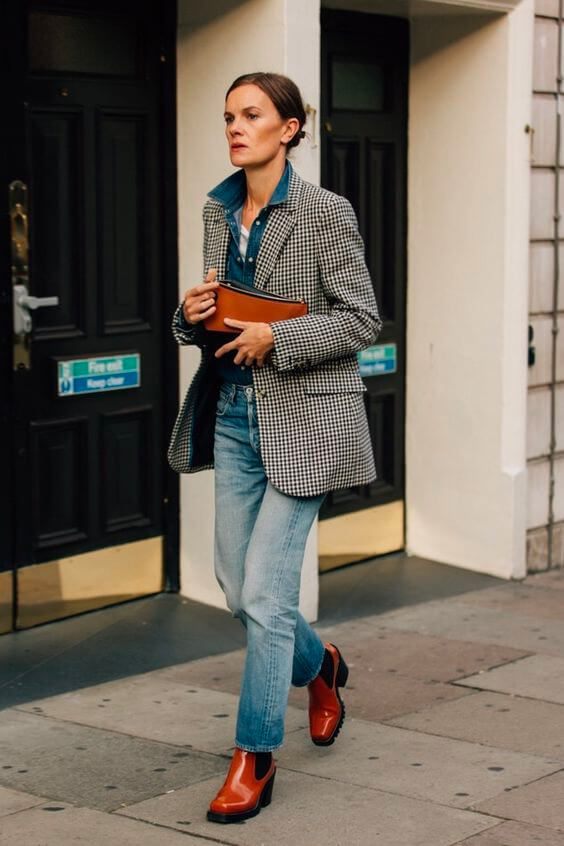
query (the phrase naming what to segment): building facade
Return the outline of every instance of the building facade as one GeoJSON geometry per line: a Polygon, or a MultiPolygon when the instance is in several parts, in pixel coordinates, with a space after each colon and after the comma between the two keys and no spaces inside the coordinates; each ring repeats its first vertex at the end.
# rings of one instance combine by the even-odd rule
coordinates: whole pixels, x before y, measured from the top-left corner
{"type": "Polygon", "coordinates": [[[558,349],[559,205],[561,6],[551,0],[460,0],[212,0],[204,5],[182,0],[158,10],[154,2],[77,0],[13,3],[6,4],[9,98],[15,118],[3,166],[11,260],[5,263],[2,283],[4,439],[6,478],[0,570],[2,631],[166,589],[224,608],[224,599],[213,573],[213,472],[176,477],[165,464],[166,443],[176,411],[199,361],[198,349],[175,347],[169,328],[171,312],[186,290],[202,278],[202,206],[208,190],[231,171],[222,118],[225,90],[237,75],[259,69],[283,72],[298,82],[307,108],[306,136],[291,157],[302,177],[346,195],[355,207],[384,324],[377,346],[359,355],[379,478],[373,486],[333,493],[309,537],[302,579],[301,609],[310,620],[317,618],[319,570],[403,549],[412,554],[508,579],[521,579],[529,570],[561,565],[564,464],[559,448],[562,372],[558,349]],[[23,290],[37,297],[58,296],[58,303],[11,313],[23,290]]]}

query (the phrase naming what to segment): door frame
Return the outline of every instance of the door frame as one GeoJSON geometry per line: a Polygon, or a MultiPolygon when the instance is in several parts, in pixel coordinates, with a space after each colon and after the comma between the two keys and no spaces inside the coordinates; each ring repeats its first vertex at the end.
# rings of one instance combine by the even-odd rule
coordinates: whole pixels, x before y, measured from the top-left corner
{"type": "Polygon", "coordinates": [[[0,466],[3,472],[3,482],[0,486],[0,573],[12,572],[11,628],[15,628],[16,618],[16,584],[14,562],[15,537],[14,478],[16,459],[13,447],[14,441],[12,354],[12,331],[13,333],[10,224],[8,200],[8,186],[11,180],[18,178],[18,172],[24,173],[26,152],[18,142],[15,127],[23,124],[24,97],[25,43],[25,6],[16,0],[7,0],[2,10],[0,44],[1,90],[7,113],[15,121],[4,128],[4,154],[0,161],[1,219],[0,238],[7,248],[0,252],[5,258],[0,264],[0,466]]]}
{"type": "Polygon", "coordinates": [[[180,588],[179,550],[180,542],[180,475],[169,466],[166,456],[169,438],[177,415],[179,402],[179,362],[178,347],[172,336],[169,325],[178,303],[178,278],[179,274],[177,197],[178,192],[177,145],[177,71],[176,52],[177,30],[177,3],[165,3],[162,9],[162,55],[166,58],[161,64],[161,167],[163,182],[162,207],[162,239],[163,251],[162,262],[164,283],[163,290],[163,314],[166,321],[163,354],[163,433],[162,452],[165,469],[163,481],[163,551],[165,586],[166,592],[178,592],[180,588]]]}
{"type": "MultiPolygon", "coordinates": [[[[26,26],[28,3],[20,0],[7,0],[1,13],[0,66],[1,89],[7,106],[6,113],[16,119],[4,133],[4,154],[0,163],[0,188],[2,192],[0,240],[8,248],[0,253],[7,258],[0,265],[0,463],[3,478],[0,487],[0,573],[12,570],[12,629],[16,628],[17,596],[17,569],[15,565],[15,538],[26,516],[17,514],[14,504],[14,482],[18,458],[15,448],[12,355],[12,289],[10,259],[10,224],[8,204],[8,185],[14,179],[27,177],[26,151],[19,142],[19,129],[24,123],[27,40],[26,26]]],[[[170,320],[178,302],[177,175],[176,54],[177,20],[176,4],[165,3],[160,15],[161,27],[156,46],[160,54],[160,120],[161,230],[163,280],[162,291],[162,314],[165,321],[161,374],[163,389],[161,454],[163,462],[163,500],[161,504],[163,521],[163,559],[165,592],[179,591],[179,538],[180,526],[179,497],[179,476],[169,465],[166,456],[169,436],[178,410],[179,392],[179,375],[178,352],[169,329],[170,320]]]]}

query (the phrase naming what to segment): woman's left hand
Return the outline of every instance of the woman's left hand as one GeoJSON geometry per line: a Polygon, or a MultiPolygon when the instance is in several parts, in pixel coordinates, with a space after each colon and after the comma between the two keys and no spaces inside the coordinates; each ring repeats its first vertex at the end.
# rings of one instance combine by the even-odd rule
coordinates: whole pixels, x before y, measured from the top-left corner
{"type": "Polygon", "coordinates": [[[274,346],[273,334],[269,323],[242,321],[224,317],[225,324],[233,328],[244,330],[236,338],[220,347],[215,353],[215,357],[219,358],[224,354],[232,350],[237,350],[233,363],[251,365],[254,361],[259,366],[263,366],[266,355],[274,346]]]}

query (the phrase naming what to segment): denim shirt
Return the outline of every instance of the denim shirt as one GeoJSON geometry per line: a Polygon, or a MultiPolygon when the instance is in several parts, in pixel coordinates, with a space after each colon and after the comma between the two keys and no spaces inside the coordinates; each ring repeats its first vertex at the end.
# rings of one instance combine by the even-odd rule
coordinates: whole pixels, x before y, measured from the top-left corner
{"type": "MultiPolygon", "coordinates": [[[[247,248],[245,258],[240,254],[239,245],[242,209],[247,193],[245,170],[240,169],[225,179],[209,192],[208,196],[219,201],[224,207],[225,217],[231,231],[227,257],[226,278],[254,288],[255,266],[261,240],[269,212],[273,206],[284,202],[287,198],[292,165],[287,159],[284,171],[267,205],[262,208],[250,227],[247,248]]],[[[243,364],[236,365],[233,360],[236,352],[232,351],[215,360],[219,379],[240,384],[252,384],[252,368],[243,364]]],[[[210,346],[214,351],[234,337],[219,333],[210,333],[210,346]]]]}

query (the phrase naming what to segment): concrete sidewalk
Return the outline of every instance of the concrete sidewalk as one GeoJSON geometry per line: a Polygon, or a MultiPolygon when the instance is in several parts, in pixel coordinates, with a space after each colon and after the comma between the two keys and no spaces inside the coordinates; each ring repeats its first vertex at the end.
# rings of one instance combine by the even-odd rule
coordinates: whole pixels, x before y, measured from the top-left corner
{"type": "Polygon", "coordinates": [[[348,716],[334,745],[325,749],[312,745],[307,728],[307,690],[291,690],[284,747],[275,754],[278,767],[271,804],[256,817],[241,824],[223,825],[206,822],[207,805],[223,781],[231,754],[243,649],[182,662],[34,699],[25,698],[0,712],[0,842],[12,846],[64,846],[74,843],[134,846],[158,846],[212,841],[221,844],[323,846],[444,846],[463,843],[475,846],[564,846],[564,571],[533,575],[518,584],[505,582],[349,620],[317,625],[320,636],[339,645],[350,667],[349,683],[343,692],[348,716]]]}

